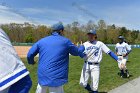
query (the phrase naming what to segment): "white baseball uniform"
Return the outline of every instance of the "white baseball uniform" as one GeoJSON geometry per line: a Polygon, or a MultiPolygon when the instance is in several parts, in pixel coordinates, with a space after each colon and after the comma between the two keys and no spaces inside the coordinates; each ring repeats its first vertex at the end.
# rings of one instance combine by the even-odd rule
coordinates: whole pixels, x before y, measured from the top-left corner
{"type": "Polygon", "coordinates": [[[63,86],[55,87],[41,86],[39,83],[37,87],[36,93],[46,93],[47,91],[47,87],[49,89],[49,93],[64,93],[63,86]]]}
{"type": "Polygon", "coordinates": [[[0,30],[0,93],[7,93],[8,90],[11,85],[15,84],[17,82],[22,79],[29,74],[29,70],[28,72],[25,66],[18,56],[10,41],[10,40],[6,33],[1,29],[0,30]]]}
{"type": "Polygon", "coordinates": [[[98,89],[99,80],[100,70],[100,63],[102,59],[102,51],[108,54],[110,51],[110,50],[103,42],[99,41],[95,41],[91,43],[91,42],[88,41],[83,44],[83,45],[85,49],[84,52],[86,55],[85,64],[84,62],[83,68],[81,73],[80,84],[81,85],[85,87],[87,86],[88,80],[90,76],[91,78],[91,88],[93,91],[97,91],[98,89]]]}
{"type": "Polygon", "coordinates": [[[118,63],[118,67],[121,69],[122,69],[121,66],[122,62],[125,66],[126,69],[126,64],[128,57],[129,56],[124,57],[122,56],[128,53],[128,51],[131,51],[131,47],[126,43],[124,41],[123,43],[119,44],[121,43],[117,43],[115,49],[118,56],[118,58],[122,58],[122,61],[118,63]]]}

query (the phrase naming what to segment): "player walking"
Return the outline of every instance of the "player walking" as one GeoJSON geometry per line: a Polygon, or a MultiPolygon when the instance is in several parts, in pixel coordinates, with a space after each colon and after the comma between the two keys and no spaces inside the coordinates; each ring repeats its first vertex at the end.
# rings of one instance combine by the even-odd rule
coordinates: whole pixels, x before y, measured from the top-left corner
{"type": "Polygon", "coordinates": [[[122,58],[122,61],[119,63],[118,64],[119,70],[120,68],[120,75],[121,77],[125,77],[125,74],[126,72],[126,76],[129,77],[129,73],[126,67],[126,63],[128,58],[128,54],[131,52],[131,48],[128,44],[124,42],[124,37],[123,36],[119,36],[118,39],[119,39],[119,43],[117,43],[115,48],[117,56],[120,58],[122,58]]]}
{"type": "Polygon", "coordinates": [[[91,30],[89,31],[91,32],[87,33],[89,41],[86,42],[81,46],[79,48],[80,51],[83,51],[84,54],[79,56],[84,57],[85,61],[84,65],[83,66],[82,73],[81,71],[80,85],[81,85],[87,90],[92,93],[98,93],[99,76],[100,74],[100,63],[102,59],[102,51],[106,53],[107,54],[108,54],[117,61],[118,61],[118,57],[102,42],[101,41],[97,41],[97,37],[96,32],[95,30],[91,30]],[[91,87],[88,83],[89,76],[91,79],[91,87]]]}

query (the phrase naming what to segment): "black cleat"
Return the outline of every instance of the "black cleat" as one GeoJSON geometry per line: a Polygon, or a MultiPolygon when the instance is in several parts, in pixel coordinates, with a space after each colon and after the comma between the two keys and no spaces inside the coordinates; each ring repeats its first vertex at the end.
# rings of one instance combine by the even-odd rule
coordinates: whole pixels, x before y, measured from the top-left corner
{"type": "Polygon", "coordinates": [[[86,84],[88,85],[84,88],[88,91],[91,92],[92,90],[89,84],[86,84]]]}

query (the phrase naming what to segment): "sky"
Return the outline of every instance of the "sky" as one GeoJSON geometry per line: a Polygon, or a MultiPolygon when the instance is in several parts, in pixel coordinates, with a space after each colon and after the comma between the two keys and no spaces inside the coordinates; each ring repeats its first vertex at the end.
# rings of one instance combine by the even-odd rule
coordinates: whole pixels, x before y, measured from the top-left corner
{"type": "Polygon", "coordinates": [[[51,25],[56,23],[60,21],[64,23],[64,24],[73,23],[71,22],[76,21],[80,22],[80,24],[85,24],[90,20],[94,21],[96,23],[101,19],[106,20],[104,21],[108,24],[114,24],[118,26],[124,26],[130,29],[140,30],[140,24],[139,26],[140,18],[140,0],[0,0],[0,24],[7,23],[15,22],[16,23],[21,23],[28,22],[36,24],[40,24],[51,25]]]}

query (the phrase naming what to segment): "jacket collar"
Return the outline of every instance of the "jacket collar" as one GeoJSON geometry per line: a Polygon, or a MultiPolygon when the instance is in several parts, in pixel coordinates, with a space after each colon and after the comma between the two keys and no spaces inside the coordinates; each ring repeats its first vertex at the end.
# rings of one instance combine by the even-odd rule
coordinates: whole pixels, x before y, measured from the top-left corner
{"type": "Polygon", "coordinates": [[[56,32],[53,32],[52,35],[56,36],[60,36],[60,34],[56,32]]]}

